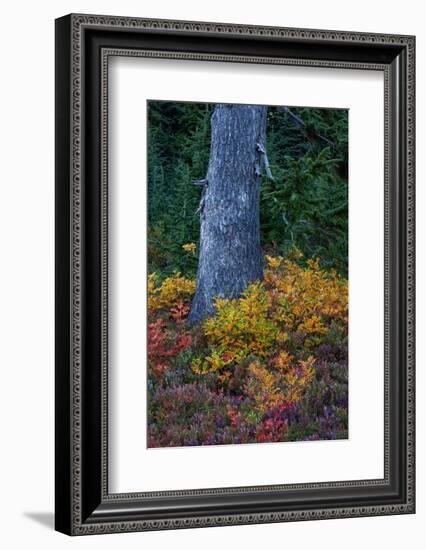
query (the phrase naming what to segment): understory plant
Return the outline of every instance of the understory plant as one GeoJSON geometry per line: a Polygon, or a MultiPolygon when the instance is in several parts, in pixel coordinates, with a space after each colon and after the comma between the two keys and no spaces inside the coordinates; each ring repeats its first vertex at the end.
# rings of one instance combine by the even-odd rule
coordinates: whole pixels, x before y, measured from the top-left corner
{"type": "MultiPolygon", "coordinates": [[[[215,314],[196,326],[190,328],[187,318],[196,282],[177,273],[163,278],[153,272],[148,276],[148,446],[153,447],[287,441],[346,438],[348,425],[347,404],[348,397],[347,356],[348,324],[348,281],[332,269],[323,269],[318,258],[306,259],[296,249],[285,257],[271,253],[265,256],[264,279],[248,286],[241,296],[230,299],[216,299],[215,314]]],[[[187,253],[195,253],[194,247],[187,245],[187,253]]]]}

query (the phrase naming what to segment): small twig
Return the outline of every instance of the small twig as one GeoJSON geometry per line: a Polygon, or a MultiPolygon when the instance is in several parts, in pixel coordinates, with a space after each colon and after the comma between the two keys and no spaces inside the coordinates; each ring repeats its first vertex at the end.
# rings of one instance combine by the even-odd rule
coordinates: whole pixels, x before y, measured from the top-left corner
{"type": "MultiPolygon", "coordinates": [[[[284,112],[288,114],[297,124],[306,130],[307,128],[306,124],[301,117],[300,117],[293,112],[287,107],[283,107],[284,112]]],[[[314,135],[334,148],[336,147],[336,144],[332,141],[326,137],[313,130],[314,135]]]]}
{"type": "MultiPolygon", "coordinates": [[[[273,181],[275,181],[271,171],[269,162],[265,147],[261,143],[257,143],[257,148],[260,153],[261,153],[264,166],[267,177],[273,181]]],[[[261,171],[260,167],[256,166],[256,175],[260,175],[261,171]]]]}
{"type": "MultiPolygon", "coordinates": [[[[205,198],[207,183],[203,186],[203,187],[200,199],[199,206],[196,211],[195,214],[195,215],[200,214],[200,218],[203,213],[205,204],[205,198]]],[[[205,180],[206,182],[208,181],[206,180],[205,180]]]]}
{"type": "Polygon", "coordinates": [[[285,113],[286,113],[301,126],[305,128],[306,128],[306,124],[301,117],[300,117],[294,113],[287,107],[283,106],[285,107],[282,107],[285,113]]]}
{"type": "Polygon", "coordinates": [[[205,177],[204,179],[194,180],[192,181],[193,185],[200,186],[200,187],[204,187],[208,185],[208,181],[205,177]]]}

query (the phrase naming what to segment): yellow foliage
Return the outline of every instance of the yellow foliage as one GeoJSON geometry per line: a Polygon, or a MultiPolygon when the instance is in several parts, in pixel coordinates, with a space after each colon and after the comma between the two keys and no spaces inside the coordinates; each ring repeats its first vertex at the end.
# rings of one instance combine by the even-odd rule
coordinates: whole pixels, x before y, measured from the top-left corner
{"type": "MultiPolygon", "coordinates": [[[[194,358],[191,363],[191,366],[194,373],[199,374],[204,374],[217,371],[228,365],[235,363],[236,364],[247,356],[246,349],[229,351],[225,350],[224,346],[220,346],[220,347],[212,349],[210,355],[206,357],[204,361],[199,357],[194,358]]],[[[223,372],[220,379],[226,380],[230,377],[223,372]]]]}
{"type": "Polygon", "coordinates": [[[273,257],[266,255],[265,258],[269,267],[273,269],[278,269],[280,266],[283,260],[283,259],[281,256],[273,257]]]}
{"type": "Polygon", "coordinates": [[[287,372],[284,378],[284,383],[286,390],[287,400],[290,402],[295,403],[300,401],[303,395],[304,389],[309,385],[313,378],[314,374],[314,370],[313,366],[315,362],[314,357],[310,356],[306,361],[300,360],[298,362],[298,368],[299,369],[287,372]]]}
{"type": "Polygon", "coordinates": [[[263,364],[258,361],[254,361],[249,366],[249,372],[248,381],[244,387],[245,393],[247,396],[254,400],[257,412],[263,415],[270,407],[279,405],[285,401],[285,397],[278,384],[279,376],[266,368],[263,364]]]}
{"type": "Polygon", "coordinates": [[[295,359],[285,352],[282,352],[276,362],[276,369],[269,369],[259,361],[253,361],[248,368],[249,372],[248,381],[245,386],[245,394],[255,401],[257,412],[264,414],[269,408],[288,403],[294,404],[300,402],[306,387],[310,384],[314,375],[314,367],[315,359],[311,355],[306,361],[300,360],[295,365],[291,365],[291,361],[295,359]]]}
{"type": "Polygon", "coordinates": [[[262,283],[257,282],[250,285],[245,291],[240,299],[217,299],[215,303],[216,314],[204,322],[204,330],[209,343],[212,347],[221,349],[228,359],[222,366],[231,362],[237,355],[239,360],[251,354],[262,356],[266,356],[273,345],[278,332],[277,328],[269,317],[270,301],[262,283]]]}
{"type": "Polygon", "coordinates": [[[185,252],[189,252],[195,255],[196,249],[196,245],[197,244],[193,243],[182,244],[182,248],[185,252]]]}
{"type": "Polygon", "coordinates": [[[273,298],[274,305],[272,317],[286,332],[298,332],[304,335],[323,335],[328,333],[332,321],[338,322],[342,330],[346,330],[348,313],[347,309],[348,293],[347,281],[339,277],[334,270],[325,271],[320,268],[318,259],[307,260],[307,269],[289,260],[280,258],[280,262],[269,262],[269,266],[265,271],[265,285],[270,291],[273,298]]]}
{"type": "MultiPolygon", "coordinates": [[[[311,348],[316,338],[327,334],[332,326],[344,335],[347,330],[347,304],[348,292],[347,281],[339,277],[335,271],[325,271],[320,268],[318,259],[307,260],[307,267],[303,267],[292,261],[279,257],[265,256],[268,266],[265,270],[263,282],[256,282],[250,285],[239,299],[217,299],[215,303],[216,314],[204,322],[204,331],[212,351],[201,366],[195,366],[196,372],[212,372],[237,363],[249,355],[266,357],[277,351],[281,351],[276,362],[277,369],[287,371],[292,359],[283,349],[290,339],[289,333],[298,334],[307,349],[311,348]]],[[[294,255],[299,258],[301,254],[295,251],[294,255]]]]}
{"type": "Polygon", "coordinates": [[[321,318],[317,315],[313,314],[312,316],[307,318],[303,322],[298,325],[297,329],[299,332],[303,332],[307,334],[326,334],[328,331],[327,327],[325,327],[321,322],[321,318]]]}
{"type": "Polygon", "coordinates": [[[277,369],[284,373],[288,371],[291,366],[292,362],[294,359],[289,353],[285,351],[281,351],[278,356],[275,362],[275,365],[277,369]]]}
{"type": "Polygon", "coordinates": [[[178,273],[170,277],[168,277],[161,283],[159,283],[159,279],[157,274],[153,273],[148,276],[148,311],[153,312],[158,310],[165,309],[175,306],[181,301],[187,301],[191,298],[195,291],[195,281],[193,280],[184,278],[178,273]]]}

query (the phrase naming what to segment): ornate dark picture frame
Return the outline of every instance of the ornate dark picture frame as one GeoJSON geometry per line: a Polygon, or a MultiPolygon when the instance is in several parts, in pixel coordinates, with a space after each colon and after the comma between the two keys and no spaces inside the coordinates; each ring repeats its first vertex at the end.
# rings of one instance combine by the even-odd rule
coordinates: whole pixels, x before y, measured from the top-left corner
{"type": "Polygon", "coordinates": [[[56,529],[67,534],[76,535],[256,523],[414,513],[414,475],[414,226],[415,38],[406,36],[144,19],[72,14],[56,20],[56,529]],[[145,57],[364,69],[383,71],[385,86],[384,200],[385,212],[385,384],[384,478],[371,480],[144,493],[112,494],[108,493],[107,418],[108,395],[107,314],[107,194],[108,190],[107,147],[108,100],[107,93],[108,58],[116,55],[145,57]]]}

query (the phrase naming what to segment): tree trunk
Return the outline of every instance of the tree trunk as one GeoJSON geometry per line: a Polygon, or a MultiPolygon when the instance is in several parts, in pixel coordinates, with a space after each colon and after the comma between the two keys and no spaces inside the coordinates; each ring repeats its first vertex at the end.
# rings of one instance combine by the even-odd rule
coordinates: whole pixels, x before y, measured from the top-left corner
{"type": "Polygon", "coordinates": [[[230,298],[240,295],[249,283],[263,278],[259,225],[259,202],[261,170],[266,134],[266,107],[246,105],[228,105],[218,104],[212,114],[210,159],[206,179],[202,180],[203,188],[199,209],[200,215],[200,250],[196,289],[189,317],[189,323],[194,324],[214,312],[214,301],[216,297],[230,298]]]}

